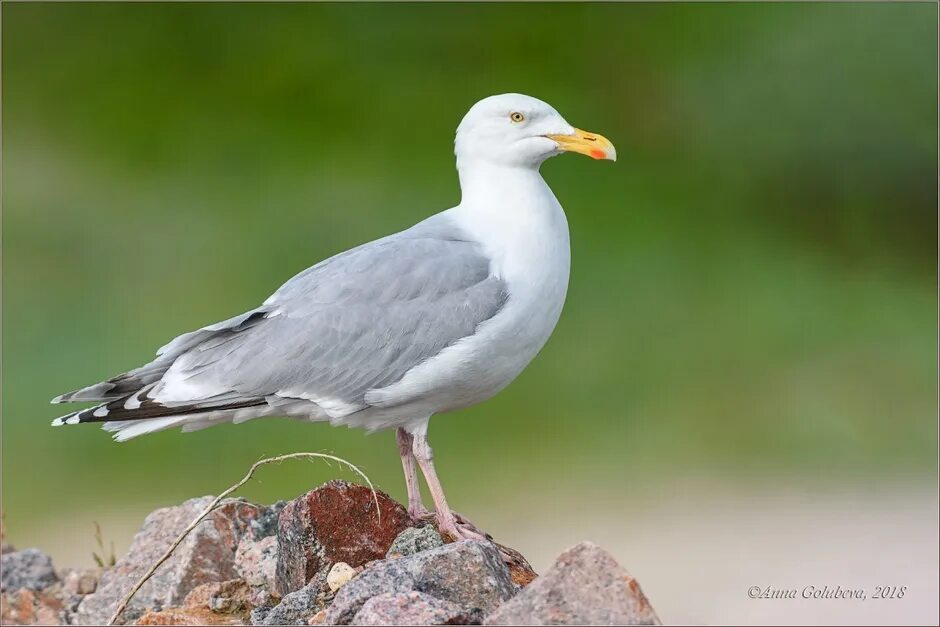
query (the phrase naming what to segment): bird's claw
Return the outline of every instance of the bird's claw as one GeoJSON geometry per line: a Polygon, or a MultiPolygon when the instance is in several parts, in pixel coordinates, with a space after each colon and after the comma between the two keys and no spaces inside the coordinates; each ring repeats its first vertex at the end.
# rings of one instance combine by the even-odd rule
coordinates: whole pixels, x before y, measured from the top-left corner
{"type": "Polygon", "coordinates": [[[488,534],[480,530],[471,522],[459,514],[452,514],[450,517],[438,515],[438,528],[440,533],[453,541],[470,540],[493,542],[493,538],[488,534]]]}
{"type": "Polygon", "coordinates": [[[408,514],[415,523],[425,523],[433,521],[435,518],[435,514],[420,504],[418,505],[410,505],[408,508],[408,514]]]}

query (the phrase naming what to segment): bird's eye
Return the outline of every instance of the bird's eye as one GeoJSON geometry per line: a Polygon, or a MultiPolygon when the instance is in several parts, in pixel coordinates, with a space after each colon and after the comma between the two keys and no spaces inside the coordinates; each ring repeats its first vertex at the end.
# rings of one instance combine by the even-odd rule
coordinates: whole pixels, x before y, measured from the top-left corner
{"type": "Polygon", "coordinates": [[[511,121],[515,123],[520,123],[525,121],[525,115],[520,112],[511,112],[510,117],[511,121]]]}

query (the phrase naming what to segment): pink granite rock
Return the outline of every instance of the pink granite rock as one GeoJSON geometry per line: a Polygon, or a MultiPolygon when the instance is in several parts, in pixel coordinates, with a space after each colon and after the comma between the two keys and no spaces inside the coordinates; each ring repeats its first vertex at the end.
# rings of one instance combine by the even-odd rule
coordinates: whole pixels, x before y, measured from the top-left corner
{"type": "Polygon", "coordinates": [[[500,606],[486,618],[485,625],[660,625],[660,621],[634,578],[627,573],[608,552],[589,542],[582,542],[559,556],[551,568],[531,583],[513,598],[500,606]]]}
{"type": "Polygon", "coordinates": [[[239,575],[249,587],[252,605],[259,606],[268,604],[276,598],[276,574],[278,547],[276,536],[268,536],[256,541],[253,537],[246,537],[241,540],[235,555],[235,566],[239,575]]]}
{"type": "Polygon", "coordinates": [[[366,602],[354,617],[352,625],[455,625],[480,624],[483,614],[478,610],[468,610],[455,603],[439,599],[424,593],[414,591],[408,593],[392,594],[386,593],[375,596],[366,602]]]}
{"type": "Polygon", "coordinates": [[[67,613],[59,595],[52,591],[34,590],[27,588],[20,588],[14,591],[0,593],[0,625],[62,625],[67,624],[67,613]]]}
{"type": "MultiPolygon", "coordinates": [[[[132,622],[147,610],[179,605],[190,591],[202,584],[230,580],[238,577],[235,566],[235,554],[242,537],[250,533],[250,522],[260,515],[263,508],[240,500],[229,499],[197,525],[171,556],[133,597],[120,622],[132,622]]],[[[101,576],[95,592],[85,597],[79,606],[76,618],[79,624],[105,624],[119,602],[135,583],[160,557],[177,537],[204,509],[213,499],[208,496],[187,501],[181,505],[156,510],[147,517],[141,530],[137,533],[127,554],[101,576]]]]}

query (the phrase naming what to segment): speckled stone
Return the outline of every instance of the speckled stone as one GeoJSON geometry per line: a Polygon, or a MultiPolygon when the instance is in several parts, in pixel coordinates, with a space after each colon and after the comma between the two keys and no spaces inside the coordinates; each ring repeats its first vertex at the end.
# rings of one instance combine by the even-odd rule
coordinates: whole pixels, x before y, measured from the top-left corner
{"type": "Polygon", "coordinates": [[[382,594],[404,594],[415,591],[455,604],[467,613],[478,612],[483,617],[515,594],[517,587],[512,583],[508,568],[503,562],[496,548],[490,543],[471,541],[462,541],[406,557],[376,562],[337,592],[335,600],[326,612],[325,624],[350,624],[367,601],[382,594]]]}
{"type": "Polygon", "coordinates": [[[526,587],[516,597],[502,605],[486,618],[485,625],[660,625],[660,621],[634,578],[625,571],[609,553],[590,542],[582,542],[559,556],[551,568],[526,587]]]}
{"type": "MultiPolygon", "coordinates": [[[[132,622],[146,611],[178,606],[190,591],[202,584],[230,580],[239,577],[235,567],[235,553],[241,539],[250,532],[250,521],[256,518],[264,508],[238,499],[228,499],[196,526],[179,546],[174,553],[141,588],[135,595],[121,619],[123,623],[132,622]]],[[[79,624],[105,624],[122,598],[190,523],[200,514],[213,498],[207,496],[190,500],[178,506],[159,509],[149,514],[135,537],[127,554],[118,560],[117,564],[103,573],[93,594],[86,596],[79,605],[76,619],[79,624]]]]}
{"type": "Polygon", "coordinates": [[[444,542],[437,530],[433,527],[429,525],[424,526],[408,528],[403,531],[397,536],[385,556],[389,558],[413,555],[422,551],[430,550],[438,547],[443,546],[444,542]]]}
{"type": "Polygon", "coordinates": [[[36,548],[6,553],[0,556],[0,591],[12,592],[24,588],[32,590],[41,590],[58,581],[51,557],[36,548]]]}
{"type": "Polygon", "coordinates": [[[455,603],[438,599],[430,595],[418,592],[395,594],[385,593],[369,599],[356,614],[351,624],[375,626],[388,625],[456,625],[479,624],[482,620],[482,612],[478,609],[468,610],[455,603]]]}

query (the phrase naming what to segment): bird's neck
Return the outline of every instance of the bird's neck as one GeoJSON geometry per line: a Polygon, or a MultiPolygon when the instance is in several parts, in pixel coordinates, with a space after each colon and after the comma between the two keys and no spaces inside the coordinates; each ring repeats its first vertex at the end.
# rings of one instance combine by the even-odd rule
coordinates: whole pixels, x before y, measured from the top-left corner
{"type": "Polygon", "coordinates": [[[536,168],[519,168],[480,163],[470,165],[462,164],[459,168],[462,197],[460,205],[454,209],[455,217],[467,232],[481,243],[494,261],[495,270],[500,276],[531,275],[533,266],[548,267],[563,266],[566,278],[569,255],[568,228],[564,211],[536,168]]]}
{"type": "Polygon", "coordinates": [[[457,164],[461,190],[461,206],[472,207],[482,210],[498,211],[510,206],[531,202],[535,198],[555,198],[536,167],[527,166],[523,167],[492,164],[485,161],[470,161],[457,164]]]}

